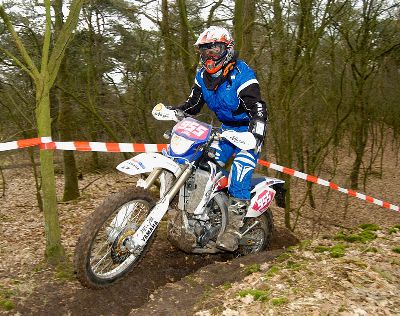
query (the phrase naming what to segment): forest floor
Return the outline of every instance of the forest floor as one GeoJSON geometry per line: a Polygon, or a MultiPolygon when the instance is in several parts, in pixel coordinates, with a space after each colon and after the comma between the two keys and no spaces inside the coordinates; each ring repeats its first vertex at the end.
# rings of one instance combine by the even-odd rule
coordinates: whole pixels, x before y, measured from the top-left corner
{"type": "MultiPolygon", "coordinates": [[[[189,255],[178,250],[167,242],[163,228],[159,231],[156,240],[140,265],[125,279],[104,290],[92,290],[82,287],[75,278],[72,263],[75,244],[84,221],[105,196],[135,183],[133,179],[113,171],[85,174],[80,182],[82,197],[74,202],[58,204],[63,243],[69,260],[62,266],[53,269],[44,263],[44,237],[43,216],[37,209],[34,184],[30,168],[4,169],[6,184],[5,196],[0,199],[0,314],[19,315],[400,315],[400,214],[319,186],[314,186],[315,209],[301,204],[306,187],[304,180],[294,180],[293,209],[292,219],[299,218],[293,234],[283,227],[283,209],[273,208],[276,230],[270,251],[238,258],[227,255],[189,255]]],[[[399,205],[400,175],[397,156],[390,152],[385,157],[382,177],[377,175],[369,178],[364,192],[377,198],[399,205]]],[[[346,176],[349,165],[345,162],[337,168],[334,182],[346,188],[346,176]]],[[[57,175],[58,196],[62,194],[62,175],[57,175]]],[[[333,171],[326,168],[326,175],[333,171]]]]}

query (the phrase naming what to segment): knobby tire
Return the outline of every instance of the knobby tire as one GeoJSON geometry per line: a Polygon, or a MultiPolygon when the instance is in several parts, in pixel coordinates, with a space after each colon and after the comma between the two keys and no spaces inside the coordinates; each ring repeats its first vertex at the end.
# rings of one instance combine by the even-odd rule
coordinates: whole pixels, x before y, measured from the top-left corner
{"type": "Polygon", "coordinates": [[[143,258],[154,240],[155,231],[147,242],[142,251],[126,268],[116,275],[110,278],[100,278],[95,275],[90,266],[90,261],[92,246],[100,230],[106,221],[120,208],[131,201],[138,200],[143,200],[149,204],[149,209],[148,214],[155,204],[156,200],[149,192],[141,188],[136,187],[124,190],[114,194],[105,199],[103,203],[90,215],[82,230],[75,249],[74,263],[76,276],[82,285],[88,288],[97,289],[103,288],[113,284],[132,271],[143,258]]]}

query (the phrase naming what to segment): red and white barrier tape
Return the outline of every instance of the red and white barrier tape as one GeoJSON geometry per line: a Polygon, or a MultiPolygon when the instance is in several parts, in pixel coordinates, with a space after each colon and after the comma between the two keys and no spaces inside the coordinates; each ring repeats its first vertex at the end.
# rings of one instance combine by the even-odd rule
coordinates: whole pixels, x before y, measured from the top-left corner
{"type": "Polygon", "coordinates": [[[45,143],[40,145],[40,149],[52,149],[63,150],[86,151],[109,152],[159,152],[167,148],[167,144],[147,144],[125,143],[113,143],[95,142],[76,141],[72,142],[53,142],[45,143]]]}
{"type": "Polygon", "coordinates": [[[38,146],[42,149],[84,151],[113,152],[159,152],[167,148],[167,144],[147,144],[125,143],[115,143],[93,142],[82,141],[66,142],[53,142],[51,137],[42,137],[38,138],[35,138],[4,143],[0,143],[0,151],[3,151],[16,149],[20,149],[33,146],[38,146]]]}
{"type": "Polygon", "coordinates": [[[9,150],[18,149],[29,147],[36,146],[46,143],[51,142],[51,138],[49,137],[42,137],[38,138],[34,138],[22,140],[8,142],[4,143],[0,143],[0,151],[5,151],[9,150]]]}
{"type": "MultiPolygon", "coordinates": [[[[51,137],[41,137],[4,143],[0,143],[0,151],[24,148],[34,146],[38,146],[42,149],[59,150],[89,151],[112,152],[159,152],[167,148],[168,144],[148,144],[126,143],[115,143],[93,142],[80,141],[68,142],[53,142],[51,137]]],[[[383,201],[361,193],[341,187],[332,182],[285,167],[262,160],[259,160],[258,163],[266,167],[304,180],[319,184],[360,199],[395,211],[400,212],[400,207],[396,205],[383,201]]]]}
{"type": "Polygon", "coordinates": [[[332,182],[313,176],[285,167],[268,162],[267,161],[259,160],[258,162],[259,164],[278,171],[304,180],[322,185],[346,194],[360,199],[380,206],[386,208],[391,209],[395,211],[400,212],[399,206],[392,204],[352,190],[343,188],[332,182]]]}

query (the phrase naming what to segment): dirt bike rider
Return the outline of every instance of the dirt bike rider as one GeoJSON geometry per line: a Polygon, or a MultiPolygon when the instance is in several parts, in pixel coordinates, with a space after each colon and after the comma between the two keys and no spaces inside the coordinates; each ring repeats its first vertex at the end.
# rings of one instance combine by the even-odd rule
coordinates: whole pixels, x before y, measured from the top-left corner
{"type": "Polygon", "coordinates": [[[250,185],[252,176],[266,132],[267,112],[266,105],[261,98],[260,88],[254,72],[245,62],[238,58],[234,50],[234,42],[230,33],[224,27],[212,26],[202,32],[195,43],[200,55],[202,67],[196,74],[195,83],[187,100],[184,104],[171,108],[177,111],[179,116],[179,110],[190,115],[198,114],[205,102],[221,122],[223,130],[248,131],[252,132],[257,141],[257,149],[246,151],[241,150],[224,139],[212,145],[216,150],[216,159],[222,167],[234,153],[236,154],[230,171],[228,192],[230,196],[228,211],[228,224],[224,233],[217,238],[217,247],[224,250],[233,251],[238,248],[239,238],[239,229],[243,224],[243,220],[250,198],[250,185]]]}

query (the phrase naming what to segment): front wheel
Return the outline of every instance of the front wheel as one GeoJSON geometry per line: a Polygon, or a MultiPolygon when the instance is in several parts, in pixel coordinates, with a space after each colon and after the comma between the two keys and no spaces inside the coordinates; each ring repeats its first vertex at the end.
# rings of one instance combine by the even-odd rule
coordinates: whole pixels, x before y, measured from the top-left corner
{"type": "Polygon", "coordinates": [[[239,255],[246,255],[252,253],[257,253],[267,249],[270,247],[274,225],[273,224],[273,220],[272,213],[270,209],[269,209],[258,217],[254,218],[244,218],[244,224],[240,230],[242,234],[248,230],[248,232],[240,239],[239,243],[239,247],[237,251],[239,255]]]}
{"type": "Polygon", "coordinates": [[[149,239],[147,243],[140,251],[130,252],[126,246],[126,242],[136,231],[144,221],[155,204],[155,200],[148,191],[140,188],[133,188],[113,194],[109,197],[91,214],[83,228],[75,250],[75,269],[77,277],[81,284],[89,288],[98,289],[109,285],[122,277],[131,271],[145,254],[153,240],[153,236],[149,239]]]}

